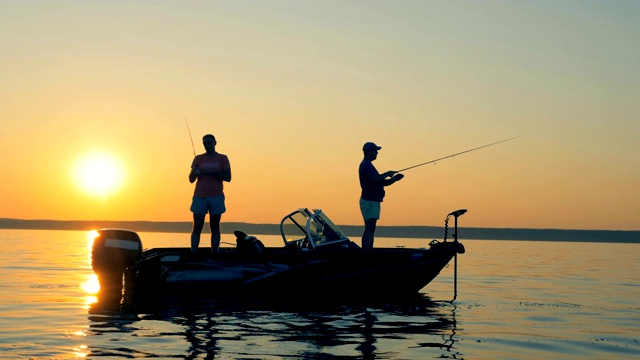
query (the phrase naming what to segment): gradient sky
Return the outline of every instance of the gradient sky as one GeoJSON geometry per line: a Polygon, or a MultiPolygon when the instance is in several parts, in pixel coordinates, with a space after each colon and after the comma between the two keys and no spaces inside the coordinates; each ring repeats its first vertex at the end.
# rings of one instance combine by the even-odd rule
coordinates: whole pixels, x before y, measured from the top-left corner
{"type": "Polygon", "coordinates": [[[201,136],[211,132],[218,138],[218,151],[230,156],[233,178],[225,187],[228,211],[222,221],[278,223],[285,214],[300,207],[321,208],[338,224],[361,224],[357,170],[364,141],[374,141],[383,147],[375,164],[380,171],[395,170],[515,136],[521,138],[406,171],[406,179],[388,188],[379,225],[442,225],[448,212],[467,207],[460,226],[493,227],[640,230],[640,1],[78,1],[0,1],[0,180],[0,217],[32,219],[188,221],[193,186],[186,177],[194,154],[185,121],[189,123],[197,153],[203,152],[201,136]],[[121,186],[111,194],[91,195],[78,187],[77,163],[96,152],[111,158],[122,169],[121,186]]]}

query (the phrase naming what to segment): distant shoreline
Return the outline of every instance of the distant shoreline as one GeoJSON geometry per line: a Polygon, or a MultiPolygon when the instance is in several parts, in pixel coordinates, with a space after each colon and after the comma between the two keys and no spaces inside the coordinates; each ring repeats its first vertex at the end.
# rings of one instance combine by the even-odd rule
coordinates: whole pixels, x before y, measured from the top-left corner
{"type": "MultiPolygon", "coordinates": [[[[458,229],[460,239],[491,240],[519,240],[542,241],[585,242],[628,243],[640,243],[640,231],[614,230],[582,230],[548,229],[506,228],[484,228],[462,227],[458,229]]],[[[4,218],[0,218],[0,229],[67,230],[90,230],[104,228],[122,228],[142,232],[190,233],[191,229],[191,222],[121,221],[73,221],[51,220],[31,220],[4,218]]],[[[444,228],[433,226],[378,226],[375,235],[379,237],[437,239],[441,241],[444,236],[444,228]]],[[[279,224],[258,224],[237,222],[221,223],[222,233],[229,234],[236,230],[240,230],[248,234],[273,235],[280,235],[279,224]]],[[[362,233],[362,226],[350,225],[338,225],[347,236],[353,239],[359,238],[362,233]]],[[[454,231],[451,226],[448,231],[448,239],[452,239],[454,231]]]]}

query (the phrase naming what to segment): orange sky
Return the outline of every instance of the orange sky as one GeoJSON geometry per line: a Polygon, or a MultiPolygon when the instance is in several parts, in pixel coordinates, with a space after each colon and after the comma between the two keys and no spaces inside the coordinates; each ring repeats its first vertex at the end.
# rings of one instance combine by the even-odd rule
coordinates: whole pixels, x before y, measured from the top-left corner
{"type": "Polygon", "coordinates": [[[478,2],[366,2],[271,2],[267,1],[209,2],[4,2],[0,4],[0,120],[1,217],[34,219],[187,221],[193,186],[186,180],[193,153],[184,118],[189,122],[197,152],[202,153],[201,135],[215,133],[219,152],[229,155],[234,180],[226,185],[227,211],[222,220],[275,223],[298,207],[321,208],[338,224],[361,224],[357,170],[364,141],[374,141],[383,147],[375,164],[382,171],[402,168],[515,136],[521,138],[407,171],[405,179],[388,188],[379,225],[441,225],[447,213],[458,208],[470,209],[461,221],[463,226],[639,230],[640,130],[638,92],[639,26],[640,5],[632,2],[599,3],[571,2],[478,2]],[[121,185],[110,194],[89,194],[78,186],[77,162],[93,153],[106,154],[119,168],[121,185]]]}

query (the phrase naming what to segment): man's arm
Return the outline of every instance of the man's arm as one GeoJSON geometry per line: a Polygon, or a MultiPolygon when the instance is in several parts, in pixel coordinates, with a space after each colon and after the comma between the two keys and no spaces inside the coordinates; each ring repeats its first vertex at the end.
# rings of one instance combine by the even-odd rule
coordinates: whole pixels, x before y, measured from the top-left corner
{"type": "Polygon", "coordinates": [[[196,181],[198,175],[200,175],[200,173],[198,169],[198,165],[195,158],[194,157],[194,161],[193,161],[191,166],[191,170],[189,174],[189,182],[192,183],[196,181]]]}
{"type": "Polygon", "coordinates": [[[215,176],[221,180],[229,182],[231,181],[231,171],[230,167],[219,171],[214,171],[212,172],[214,176],[215,176]]]}

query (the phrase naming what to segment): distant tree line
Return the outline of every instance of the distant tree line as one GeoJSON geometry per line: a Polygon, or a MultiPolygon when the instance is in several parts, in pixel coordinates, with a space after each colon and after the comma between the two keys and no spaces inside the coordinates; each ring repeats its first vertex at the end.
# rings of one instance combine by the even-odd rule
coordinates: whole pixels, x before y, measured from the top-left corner
{"type": "MultiPolygon", "coordinates": [[[[458,229],[459,239],[494,240],[520,240],[543,241],[634,243],[640,243],[640,231],[606,230],[537,229],[507,228],[483,228],[463,227],[458,229]]],[[[72,221],[50,220],[31,220],[0,218],[0,229],[74,230],[93,230],[103,228],[122,228],[140,232],[190,233],[191,229],[191,222],[122,221],[72,221]]],[[[376,233],[377,237],[443,239],[445,233],[443,227],[427,226],[378,226],[376,233]]],[[[237,222],[221,223],[221,232],[229,234],[236,230],[240,230],[248,234],[276,235],[280,234],[279,224],[258,224],[237,222]]],[[[356,241],[361,235],[363,227],[354,225],[340,225],[340,229],[349,237],[356,241]]],[[[452,240],[454,236],[454,228],[448,228],[447,239],[452,240]]]]}

